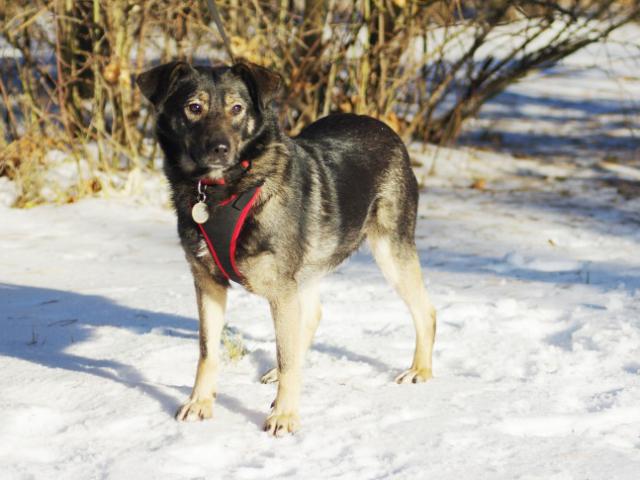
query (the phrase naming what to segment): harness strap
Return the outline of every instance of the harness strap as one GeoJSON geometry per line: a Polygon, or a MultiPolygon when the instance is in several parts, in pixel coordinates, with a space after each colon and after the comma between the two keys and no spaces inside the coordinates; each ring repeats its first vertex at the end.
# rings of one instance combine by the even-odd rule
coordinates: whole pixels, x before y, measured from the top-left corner
{"type": "Polygon", "coordinates": [[[217,266],[227,279],[240,283],[243,278],[236,266],[236,253],[237,241],[248,215],[260,192],[260,186],[256,186],[238,195],[234,195],[218,204],[211,212],[210,216],[206,223],[198,225],[217,266]]]}

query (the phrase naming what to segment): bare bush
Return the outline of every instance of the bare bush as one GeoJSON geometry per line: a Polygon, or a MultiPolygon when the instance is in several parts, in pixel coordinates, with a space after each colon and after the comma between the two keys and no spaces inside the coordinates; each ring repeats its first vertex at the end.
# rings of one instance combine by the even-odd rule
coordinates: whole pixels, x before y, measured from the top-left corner
{"type": "MultiPolygon", "coordinates": [[[[281,122],[292,135],[312,120],[333,112],[353,112],[372,115],[387,122],[404,137],[444,143],[455,139],[465,121],[474,116],[487,100],[532,70],[546,67],[590,43],[600,41],[617,28],[640,17],[640,0],[480,1],[343,0],[253,1],[226,0],[218,2],[235,55],[280,71],[287,85],[281,104],[281,122]]],[[[21,189],[20,206],[46,201],[39,194],[37,176],[50,149],[59,149],[90,165],[90,174],[82,176],[75,188],[56,200],[67,201],[104,188],[117,188],[128,171],[152,168],[158,147],[148,133],[150,113],[133,85],[133,76],[154,63],[178,57],[202,63],[222,63],[226,59],[220,38],[204,1],[62,0],[0,1],[0,174],[16,179],[21,189]]]]}

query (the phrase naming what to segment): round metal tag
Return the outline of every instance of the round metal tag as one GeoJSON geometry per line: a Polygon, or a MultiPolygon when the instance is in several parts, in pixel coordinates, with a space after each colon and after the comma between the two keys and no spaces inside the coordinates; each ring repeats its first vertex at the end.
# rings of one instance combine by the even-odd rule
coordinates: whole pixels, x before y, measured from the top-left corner
{"type": "Polygon", "coordinates": [[[200,201],[193,206],[192,211],[192,217],[195,222],[199,224],[202,224],[207,222],[209,218],[208,208],[206,203],[200,201]]]}

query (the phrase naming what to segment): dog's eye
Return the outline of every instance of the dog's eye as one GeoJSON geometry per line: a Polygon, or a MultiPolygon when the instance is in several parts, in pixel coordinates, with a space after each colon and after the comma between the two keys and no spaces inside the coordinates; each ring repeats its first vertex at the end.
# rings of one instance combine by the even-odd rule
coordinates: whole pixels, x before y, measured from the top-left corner
{"type": "Polygon", "coordinates": [[[231,109],[231,113],[234,115],[238,115],[242,110],[243,109],[242,105],[238,104],[234,104],[231,109]]]}
{"type": "Polygon", "coordinates": [[[201,114],[203,110],[203,106],[199,103],[190,103],[188,106],[189,111],[194,114],[197,115],[201,114]]]}

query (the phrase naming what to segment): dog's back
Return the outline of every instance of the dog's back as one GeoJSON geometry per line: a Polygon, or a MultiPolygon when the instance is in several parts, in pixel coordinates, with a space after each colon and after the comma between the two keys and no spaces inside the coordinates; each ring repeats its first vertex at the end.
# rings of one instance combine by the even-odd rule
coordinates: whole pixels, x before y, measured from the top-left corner
{"type": "Polygon", "coordinates": [[[413,241],[418,192],[416,180],[410,167],[408,154],[400,137],[384,123],[371,117],[351,114],[335,114],[321,119],[308,126],[293,141],[302,151],[296,161],[306,164],[304,174],[310,177],[307,190],[311,196],[318,193],[323,201],[306,203],[317,208],[313,214],[322,225],[310,227],[322,233],[323,244],[331,243],[336,246],[330,264],[336,265],[353,252],[369,232],[388,232],[393,234],[394,241],[411,245],[413,241]]]}
{"type": "Polygon", "coordinates": [[[303,129],[299,135],[292,140],[307,150],[313,150],[313,155],[320,158],[337,169],[338,176],[346,182],[345,177],[357,176],[360,180],[364,180],[363,176],[369,175],[375,180],[381,172],[393,167],[398,168],[409,167],[409,159],[404,144],[398,135],[384,123],[369,116],[350,114],[334,114],[320,119],[303,129]]]}

